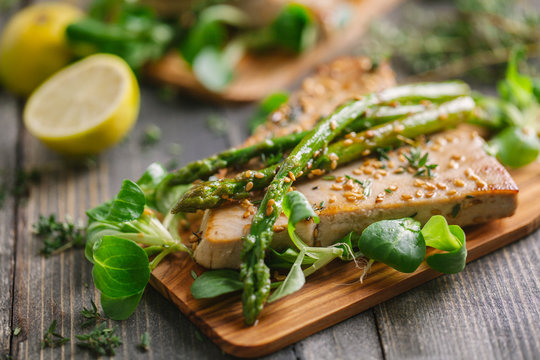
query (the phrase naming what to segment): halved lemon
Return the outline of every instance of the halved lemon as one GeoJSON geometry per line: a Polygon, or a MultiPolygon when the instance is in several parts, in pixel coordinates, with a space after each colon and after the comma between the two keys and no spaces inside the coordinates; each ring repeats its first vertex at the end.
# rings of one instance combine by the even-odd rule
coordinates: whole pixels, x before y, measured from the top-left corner
{"type": "Polygon", "coordinates": [[[139,89],[137,81],[132,71],[126,62],[117,56],[105,54],[96,54],[88,57],[58,72],[41,85],[30,97],[25,107],[23,115],[24,122],[29,132],[51,148],[65,155],[87,155],[96,154],[120,141],[134,125],[139,111],[139,89]]]}

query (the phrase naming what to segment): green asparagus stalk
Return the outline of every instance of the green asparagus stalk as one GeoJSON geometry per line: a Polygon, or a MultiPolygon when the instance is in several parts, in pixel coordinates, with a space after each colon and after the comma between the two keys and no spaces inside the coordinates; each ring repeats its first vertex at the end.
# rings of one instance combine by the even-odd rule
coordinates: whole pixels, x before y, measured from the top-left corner
{"type": "MultiPolygon", "coordinates": [[[[329,154],[337,155],[336,165],[339,166],[359,158],[364,155],[366,150],[372,150],[379,147],[393,146],[399,143],[401,137],[413,138],[425,134],[436,132],[455,125],[464,119],[474,107],[474,101],[469,97],[461,97],[427,110],[424,112],[402,118],[389,123],[379,125],[369,130],[357,134],[356,141],[349,145],[343,140],[330,145],[327,152],[319,157],[310,165],[310,169],[306,168],[302,170],[307,174],[310,170],[319,169],[327,171],[332,169],[333,164],[329,154]]],[[[246,171],[233,178],[216,181],[209,181],[198,184],[190,189],[176,205],[173,212],[193,212],[197,210],[218,207],[228,199],[242,199],[250,197],[250,191],[264,189],[270,182],[276,173],[279,165],[275,165],[256,171],[246,171]]]]}
{"type": "Polygon", "coordinates": [[[254,324],[270,292],[270,274],[269,269],[264,262],[264,254],[273,237],[273,226],[282,209],[281,202],[291,185],[290,179],[287,183],[286,178],[296,178],[318,149],[324,148],[347,126],[370,106],[376,104],[378,98],[372,94],[362,99],[343,106],[334,113],[319,123],[291,152],[283,162],[270,184],[257,212],[253,217],[250,232],[244,239],[242,254],[242,263],[240,269],[240,276],[244,284],[244,289],[242,297],[243,305],[243,312],[246,324],[254,324]]]}
{"type": "MultiPolygon", "coordinates": [[[[206,180],[210,176],[215,174],[219,169],[246,164],[251,159],[264,155],[278,154],[291,149],[299,143],[310,131],[304,131],[266,140],[260,143],[247,147],[236,149],[230,149],[210,157],[190,163],[172,173],[173,175],[168,181],[168,186],[173,186],[181,184],[189,184],[198,179],[206,180]]],[[[394,107],[390,106],[382,106],[374,109],[373,113],[366,117],[362,117],[352,122],[348,130],[358,132],[381,123],[387,122],[403,115],[417,113],[424,111],[427,107],[424,105],[414,104],[394,107]]]]}
{"type": "MultiPolygon", "coordinates": [[[[274,178],[270,183],[258,209],[252,220],[250,233],[244,238],[240,274],[244,284],[242,297],[244,318],[247,324],[254,324],[265,303],[270,291],[270,272],[264,261],[265,252],[273,237],[273,225],[282,211],[282,200],[294,180],[306,166],[316,152],[327,147],[330,142],[349,124],[369,107],[401,98],[413,98],[420,95],[423,99],[422,93],[426,90],[429,98],[435,94],[441,96],[440,89],[432,85],[410,85],[388,89],[376,94],[371,94],[359,100],[340,108],[333,114],[318,124],[291,152],[281,165],[274,178]]],[[[445,85],[441,88],[456,89],[445,85]]]]}

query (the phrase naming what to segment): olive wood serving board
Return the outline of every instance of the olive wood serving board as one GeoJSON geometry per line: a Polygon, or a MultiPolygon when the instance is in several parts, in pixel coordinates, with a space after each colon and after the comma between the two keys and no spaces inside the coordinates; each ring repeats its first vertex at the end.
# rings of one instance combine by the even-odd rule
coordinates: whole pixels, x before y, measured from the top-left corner
{"type": "MultiPolygon", "coordinates": [[[[358,280],[361,272],[352,262],[347,263],[336,260],[307,279],[305,286],[299,291],[265,307],[256,326],[249,327],[244,325],[239,295],[202,300],[196,300],[191,296],[190,287],[193,282],[191,271],[201,274],[204,270],[183,253],[174,255],[166,259],[154,270],[150,281],[153,286],[174,304],[214,342],[225,352],[241,357],[256,357],[266,355],[357,314],[365,310],[441,275],[423,263],[413,274],[400,273],[380,263],[375,263],[362,285],[358,280]]],[[[513,242],[534,231],[540,224],[540,163],[536,162],[523,169],[510,172],[519,186],[519,205],[514,216],[466,229],[468,254],[467,263],[513,242]]]]}
{"type": "Polygon", "coordinates": [[[271,93],[288,88],[317,65],[326,62],[348,50],[357,43],[360,36],[366,29],[372,19],[384,13],[392,8],[402,0],[360,0],[353,3],[354,10],[349,23],[346,27],[333,33],[323,40],[314,48],[296,57],[290,55],[273,53],[256,56],[252,55],[247,55],[240,61],[235,70],[234,80],[221,92],[217,93],[209,91],[200,84],[193,74],[190,68],[177,51],[171,52],[157,62],[150,65],[146,68],[146,74],[159,82],[177,87],[195,95],[214,100],[226,102],[245,102],[259,100],[271,93]]]}

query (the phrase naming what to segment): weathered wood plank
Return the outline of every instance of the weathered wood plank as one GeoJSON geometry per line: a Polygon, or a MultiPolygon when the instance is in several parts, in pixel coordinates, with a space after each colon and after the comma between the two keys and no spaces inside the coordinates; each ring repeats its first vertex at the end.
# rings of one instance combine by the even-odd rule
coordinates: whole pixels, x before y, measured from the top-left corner
{"type": "MultiPolygon", "coordinates": [[[[16,156],[19,106],[15,98],[0,88],[0,123],[2,127],[0,134],[0,176],[0,358],[9,355],[10,340],[13,329],[11,325],[11,298],[14,276],[15,248],[15,206],[12,191],[12,187],[15,180],[16,168],[16,156]]],[[[7,8],[3,8],[0,13],[0,31],[3,29],[8,19],[19,8],[18,2],[14,2],[7,8]]]]}
{"type": "Polygon", "coordinates": [[[11,320],[12,291],[14,275],[15,249],[15,207],[12,189],[16,172],[16,155],[18,123],[18,116],[19,110],[15,99],[0,90],[0,122],[2,126],[0,133],[0,173],[0,358],[9,353],[10,339],[12,333],[11,320]]]}
{"type": "Polygon", "coordinates": [[[436,357],[443,359],[473,358],[484,359],[532,359],[540,357],[540,332],[537,325],[540,315],[539,248],[540,230],[527,237],[492,254],[469,264],[462,273],[450,276],[444,276],[377,306],[375,312],[383,345],[384,354],[387,359],[436,357]]]}

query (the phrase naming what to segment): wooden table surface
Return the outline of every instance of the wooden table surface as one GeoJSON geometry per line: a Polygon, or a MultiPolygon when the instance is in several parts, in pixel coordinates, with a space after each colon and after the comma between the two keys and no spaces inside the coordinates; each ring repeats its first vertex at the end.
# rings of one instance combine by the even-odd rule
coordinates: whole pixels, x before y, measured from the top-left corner
{"type": "MultiPolygon", "coordinates": [[[[37,359],[92,358],[89,354],[76,346],[75,335],[83,332],[80,311],[99,297],[92,283],[90,264],[86,261],[82,250],[72,250],[47,259],[39,254],[40,242],[31,235],[31,227],[41,213],[85,220],[85,210],[107,200],[117,192],[123,178],[136,179],[152,161],[167,163],[173,158],[169,150],[173,142],[182,145],[181,164],[200,158],[241,142],[247,135],[245,123],[254,107],[227,107],[211,105],[176,96],[166,100],[159,88],[143,84],[141,113],[135,129],[121,145],[85,164],[68,164],[45,148],[24,130],[21,119],[23,102],[0,89],[0,172],[4,181],[12,182],[18,172],[37,168],[43,175],[40,183],[31,186],[28,198],[17,197],[10,193],[0,209],[0,358],[37,359]],[[52,319],[58,319],[58,331],[73,340],[61,348],[40,350],[40,342],[52,319]],[[140,145],[141,135],[149,124],[155,124],[162,129],[162,140],[155,146],[144,150],[140,145]],[[225,132],[221,135],[207,130],[208,116],[217,116],[226,122],[225,132]],[[22,329],[17,336],[12,333],[15,328],[22,329]]],[[[390,359],[413,358],[458,359],[540,359],[540,230],[531,235],[468,265],[462,274],[443,276],[273,354],[268,359],[390,359]]],[[[109,322],[117,327],[124,343],[116,352],[119,359],[217,359],[229,357],[198,332],[181,312],[150,287],[134,315],[124,322],[109,322]],[[150,350],[144,354],[136,346],[145,330],[150,334],[150,350]]],[[[0,28],[10,14],[5,12],[0,14],[0,28]]]]}

